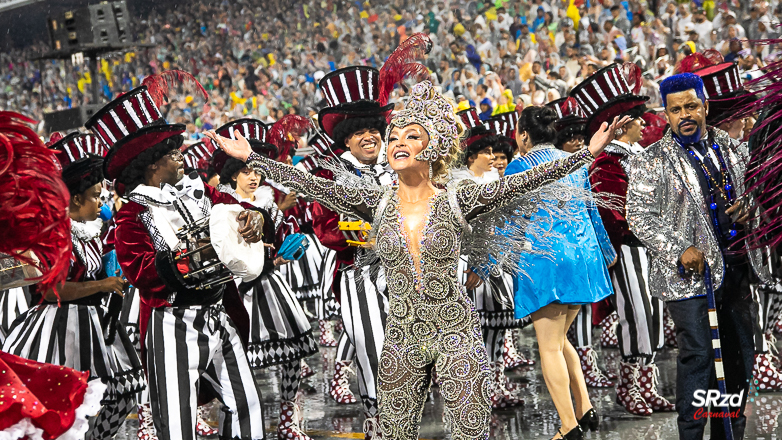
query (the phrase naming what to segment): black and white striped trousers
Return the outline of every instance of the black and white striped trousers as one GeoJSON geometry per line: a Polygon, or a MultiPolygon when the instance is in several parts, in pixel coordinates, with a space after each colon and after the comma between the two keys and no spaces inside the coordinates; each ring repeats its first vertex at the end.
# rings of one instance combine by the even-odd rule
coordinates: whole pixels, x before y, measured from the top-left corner
{"type": "Polygon", "coordinates": [[[360,395],[364,401],[365,408],[376,408],[377,392],[377,382],[379,362],[385,336],[384,332],[388,313],[388,302],[385,273],[383,267],[379,265],[365,266],[358,270],[344,270],[340,281],[341,303],[341,312],[345,332],[355,348],[360,395]]]}
{"type": "Polygon", "coordinates": [[[755,349],[757,354],[768,353],[769,347],[769,343],[765,335],[771,332],[774,326],[782,317],[782,293],[777,292],[757,285],[752,285],[751,289],[754,298],[758,305],[758,315],[755,324],[755,349]]]}
{"type": "Polygon", "coordinates": [[[568,329],[568,338],[576,348],[592,347],[592,304],[586,304],[581,306],[580,310],[575,319],[570,329],[568,329]]]}
{"type": "Polygon", "coordinates": [[[28,310],[29,306],[27,287],[19,287],[0,291],[0,343],[2,343],[7,335],[14,320],[19,316],[28,310]]]}
{"type": "Polygon", "coordinates": [[[610,271],[615,291],[614,300],[618,317],[617,334],[618,342],[621,353],[624,358],[644,358],[648,360],[663,347],[664,341],[663,310],[663,301],[651,296],[649,285],[649,264],[646,247],[622,245],[617,263],[610,271]]]}
{"type": "Polygon", "coordinates": [[[224,406],[220,418],[219,435],[221,439],[232,439],[237,438],[255,440],[264,438],[264,415],[261,402],[261,395],[249,365],[248,359],[234,325],[220,304],[210,306],[168,307],[154,309],[150,316],[146,338],[146,356],[151,405],[157,435],[162,440],[196,440],[195,428],[198,386],[208,387],[210,391],[220,399],[224,406]]]}
{"type": "Polygon", "coordinates": [[[315,299],[318,320],[332,320],[337,319],[340,315],[340,304],[336,300],[333,286],[335,277],[336,259],[337,253],[329,248],[324,248],[323,261],[321,269],[320,292],[320,296],[315,299]]]}

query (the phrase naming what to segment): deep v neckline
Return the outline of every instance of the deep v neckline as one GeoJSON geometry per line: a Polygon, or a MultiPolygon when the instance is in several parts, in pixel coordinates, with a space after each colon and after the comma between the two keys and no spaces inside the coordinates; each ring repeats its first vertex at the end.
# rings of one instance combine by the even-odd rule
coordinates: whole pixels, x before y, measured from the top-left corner
{"type": "Polygon", "coordinates": [[[404,244],[408,252],[410,263],[414,271],[419,276],[415,277],[420,280],[422,272],[421,267],[421,251],[425,237],[431,221],[431,215],[434,203],[437,198],[443,191],[439,190],[427,198],[427,205],[422,224],[420,237],[415,242],[416,248],[412,248],[414,243],[406,227],[405,216],[402,212],[401,201],[397,193],[394,194],[395,198],[398,224],[402,235],[404,239],[404,244]]]}

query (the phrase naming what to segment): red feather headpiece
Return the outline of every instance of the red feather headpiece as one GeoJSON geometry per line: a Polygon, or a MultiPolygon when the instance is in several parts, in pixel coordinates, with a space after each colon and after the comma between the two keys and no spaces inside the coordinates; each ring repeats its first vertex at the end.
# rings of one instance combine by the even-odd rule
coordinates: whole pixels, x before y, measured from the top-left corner
{"type": "Polygon", "coordinates": [[[279,153],[277,159],[279,161],[283,161],[289,156],[291,149],[295,148],[296,144],[295,137],[299,137],[305,134],[312,126],[310,120],[301,116],[288,114],[283,117],[272,125],[267,136],[267,141],[277,147],[279,153]]]}
{"type": "Polygon", "coordinates": [[[52,151],[47,148],[30,126],[36,122],[15,112],[0,112],[0,207],[0,252],[13,256],[21,261],[37,266],[43,275],[39,279],[40,291],[46,292],[65,280],[70,263],[72,248],[68,211],[70,195],[60,177],[61,169],[52,151]],[[39,261],[35,261],[21,254],[30,250],[39,261]]]}
{"type": "Polygon", "coordinates": [[[396,84],[407,78],[414,78],[416,83],[429,79],[429,73],[427,68],[417,60],[422,59],[431,51],[433,44],[430,38],[426,35],[422,33],[416,33],[408,38],[397,47],[388,58],[379,72],[379,102],[382,107],[387,104],[391,93],[396,84]]]}
{"type": "Polygon", "coordinates": [[[193,92],[208,102],[208,94],[204,88],[193,75],[187,72],[179,70],[171,70],[146,77],[142,82],[142,85],[146,85],[151,96],[156,106],[160,108],[165,102],[169,100],[169,96],[177,87],[182,86],[189,90],[194,88],[193,92]]]}
{"type": "Polygon", "coordinates": [[[686,73],[693,73],[699,70],[709,67],[724,63],[724,59],[721,53],[713,48],[700,53],[696,52],[685,57],[677,63],[674,72],[675,74],[686,73]]]}

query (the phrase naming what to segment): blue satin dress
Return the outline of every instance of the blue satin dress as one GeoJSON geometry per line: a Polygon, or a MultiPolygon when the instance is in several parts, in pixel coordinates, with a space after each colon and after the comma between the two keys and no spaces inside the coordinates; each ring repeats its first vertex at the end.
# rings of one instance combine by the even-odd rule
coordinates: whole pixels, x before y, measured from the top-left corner
{"type": "MultiPolygon", "coordinates": [[[[543,222],[559,239],[543,243],[532,234],[526,234],[533,251],[522,256],[523,273],[514,276],[515,319],[521,319],[551,303],[582,305],[599,301],[614,293],[607,267],[617,257],[596,207],[587,205],[583,200],[574,199],[566,203],[574,204],[568,208],[569,215],[567,219],[554,217],[542,208],[534,217],[534,221],[543,222]],[[577,219],[571,218],[574,212],[577,219]]],[[[540,164],[569,156],[566,152],[556,149],[552,144],[541,144],[536,146],[526,155],[511,162],[504,171],[506,176],[526,171],[540,164]]],[[[590,189],[588,170],[586,166],[559,181],[578,188],[590,189]]]]}

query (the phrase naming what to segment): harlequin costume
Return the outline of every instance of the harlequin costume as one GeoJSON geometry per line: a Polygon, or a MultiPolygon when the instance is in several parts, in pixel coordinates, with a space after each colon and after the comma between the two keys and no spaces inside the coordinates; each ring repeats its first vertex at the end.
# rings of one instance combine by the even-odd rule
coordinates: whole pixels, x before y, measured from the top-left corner
{"type": "MultiPolygon", "coordinates": [[[[517,327],[518,323],[513,317],[513,275],[505,272],[499,267],[495,267],[490,270],[474,267],[470,263],[470,248],[464,248],[459,260],[458,273],[462,284],[466,285],[469,271],[479,274],[484,281],[474,289],[467,291],[480,317],[483,339],[489,358],[493,374],[492,407],[498,409],[521,405],[523,401],[508,388],[502,356],[506,330],[517,327]]],[[[498,136],[488,129],[480,119],[475,108],[470,108],[457,113],[469,134],[462,144],[465,159],[498,142],[498,136]]],[[[452,185],[458,185],[464,178],[480,184],[499,180],[499,174],[495,169],[485,173],[479,177],[466,167],[466,163],[460,168],[452,171],[452,185]]]]}
{"type": "MultiPolygon", "coordinates": [[[[299,406],[297,399],[302,373],[301,363],[304,358],[318,352],[318,348],[307,318],[297,298],[283,275],[274,264],[276,253],[273,249],[279,249],[282,242],[280,231],[286,228],[282,215],[274,201],[274,194],[270,186],[259,186],[251,199],[242,198],[231,185],[231,176],[245,167],[244,163],[228,156],[222,151],[216,151],[211,164],[220,177],[221,183],[216,189],[232,196],[239,202],[253,205],[263,213],[266,219],[265,225],[264,242],[275,247],[267,248],[263,272],[251,282],[236,281],[250,319],[250,334],[247,349],[251,368],[262,369],[274,365],[280,365],[281,375],[279,383],[281,404],[277,438],[305,440],[310,439],[299,426],[299,406]]],[[[244,119],[231,122],[217,129],[216,133],[226,137],[235,137],[234,130],[238,130],[254,146],[253,151],[271,159],[279,159],[279,149],[272,143],[269,127],[256,120],[244,119]]],[[[284,126],[292,116],[287,116],[276,123],[284,126]]]]}
{"type": "Polygon", "coordinates": [[[104,167],[107,178],[116,179],[124,188],[128,201],[115,216],[115,245],[118,261],[126,277],[140,291],[139,328],[142,353],[148,378],[153,419],[157,435],[162,439],[193,439],[195,431],[197,393],[220,398],[226,411],[219,428],[220,438],[264,439],[264,421],[260,392],[255,382],[240,335],[247,335],[248,318],[233,282],[213,286],[196,292],[179,288],[166,263],[179,246],[175,231],[184,227],[191,228],[209,217],[214,205],[237,203],[235,199],[203,183],[196,172],[187,175],[174,186],[166,184],[156,188],[140,183],[134,169],[153,163],[165,155],[177,154],[185,127],[180,124],[166,124],[157,105],[168,92],[152,80],[152,95],[145,84],[115,99],[94,115],[85,125],[111,147],[104,167]]]}
{"type": "MultiPolygon", "coordinates": [[[[135,405],[136,394],[145,388],[146,384],[139,359],[123,327],[118,325],[107,326],[108,316],[105,308],[113,294],[102,292],[69,301],[50,301],[45,299],[46,292],[37,289],[30,303],[36,304],[14,322],[3,345],[3,350],[15,355],[89,372],[90,379],[100,379],[107,387],[102,400],[103,406],[90,433],[90,438],[109,439],[116,434],[135,405]]],[[[96,185],[103,183],[103,158],[87,152],[86,144],[99,141],[96,137],[75,132],[52,144],[51,149],[57,152],[62,169],[62,177],[72,197],[96,185]]],[[[99,280],[115,274],[105,274],[102,258],[107,251],[101,235],[101,223],[71,221],[71,229],[73,254],[66,282],[81,283],[99,280]]],[[[119,297],[111,299],[122,301],[119,297]]]]}
{"type": "MultiPolygon", "coordinates": [[[[649,284],[648,254],[646,248],[629,229],[625,215],[625,201],[629,179],[625,167],[630,159],[643,151],[643,147],[613,140],[592,165],[590,177],[594,191],[605,194],[615,200],[614,209],[598,207],[612,245],[619,256],[618,263],[609,270],[616,294],[613,299],[618,318],[616,333],[622,361],[617,372],[619,379],[616,390],[616,400],[631,414],[648,416],[657,411],[673,411],[675,406],[658,393],[656,384],[658,373],[654,360],[654,354],[663,347],[663,302],[651,296],[649,284]]],[[[573,95],[588,117],[586,124],[586,136],[591,137],[603,122],[610,122],[617,116],[622,117],[641,118],[646,111],[648,97],[638,95],[641,86],[640,70],[632,66],[614,65],[595,74],[574,90],[573,95]],[[603,100],[594,93],[598,87],[603,87],[610,80],[617,93],[607,94],[603,100]]]]}
{"type": "MultiPolygon", "coordinates": [[[[67,278],[71,253],[68,191],[60,176],[60,166],[52,151],[47,148],[30,127],[35,121],[16,113],[0,111],[0,198],[3,208],[0,212],[0,253],[4,254],[3,269],[25,263],[39,270],[41,289],[49,289],[67,278]],[[8,255],[17,255],[12,260],[4,258],[8,255]]],[[[99,380],[88,381],[91,374],[58,365],[40,363],[0,351],[0,420],[0,430],[8,440],[26,439],[37,440],[58,438],[68,440],[82,439],[89,428],[88,418],[99,411],[106,386],[99,380]]],[[[25,287],[31,284],[28,278],[17,279],[17,273],[3,272],[0,288],[25,287]]]]}
{"type": "MultiPolygon", "coordinates": [[[[336,268],[336,251],[322,245],[314,232],[314,223],[322,221],[313,217],[314,202],[299,197],[297,201],[297,211],[302,214],[303,220],[299,227],[308,232],[308,237],[318,245],[321,253],[319,294],[315,297],[315,304],[320,334],[319,345],[327,347],[335,347],[340,344],[335,338],[336,331],[333,324],[340,319],[339,303],[336,299],[334,281],[336,268]]],[[[317,129],[308,140],[308,146],[314,151],[302,159],[296,166],[309,172],[317,174],[324,170],[320,166],[320,161],[329,155],[333,141],[317,129]]],[[[348,338],[340,330],[339,337],[344,338],[341,342],[350,344],[348,338]]]]}

